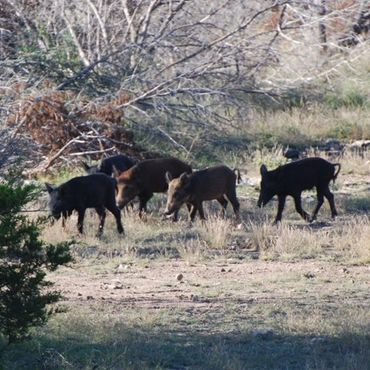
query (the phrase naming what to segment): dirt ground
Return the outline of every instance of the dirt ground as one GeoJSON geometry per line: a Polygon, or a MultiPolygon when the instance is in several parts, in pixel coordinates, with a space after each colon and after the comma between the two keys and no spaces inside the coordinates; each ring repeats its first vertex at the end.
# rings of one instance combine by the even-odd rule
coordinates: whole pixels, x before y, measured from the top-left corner
{"type": "Polygon", "coordinates": [[[194,310],[220,309],[224,305],[230,303],[235,304],[239,307],[282,301],[293,302],[298,305],[328,304],[330,301],[339,302],[343,299],[348,303],[370,306],[370,266],[348,266],[331,262],[307,261],[290,263],[282,262],[267,262],[255,260],[241,261],[223,259],[201,263],[188,263],[184,261],[160,261],[144,263],[120,263],[116,265],[106,264],[94,266],[83,265],[60,272],[55,277],[56,288],[62,292],[68,306],[87,306],[91,308],[98,304],[103,306],[106,311],[111,312],[120,311],[126,308],[144,307],[149,310],[176,307],[188,308],[194,310]]]}

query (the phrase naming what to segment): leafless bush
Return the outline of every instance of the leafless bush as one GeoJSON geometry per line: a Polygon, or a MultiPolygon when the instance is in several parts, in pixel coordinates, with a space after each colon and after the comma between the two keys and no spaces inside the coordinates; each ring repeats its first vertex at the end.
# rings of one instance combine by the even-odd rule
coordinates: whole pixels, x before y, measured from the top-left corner
{"type": "Polygon", "coordinates": [[[223,132],[231,127],[234,120],[242,122],[247,118],[249,96],[267,98],[271,102],[287,95],[303,86],[336,73],[338,65],[350,62],[364,52],[368,35],[368,4],[362,0],[340,1],[258,1],[224,0],[219,2],[178,0],[174,1],[148,0],[143,1],[125,0],[57,0],[53,2],[45,0],[15,2],[11,0],[1,0],[6,5],[1,9],[8,20],[2,27],[12,35],[13,43],[7,42],[6,58],[0,64],[0,74],[5,78],[27,79],[29,84],[36,86],[45,75],[55,80],[59,91],[71,89],[84,92],[95,99],[103,95],[117,96],[122,92],[128,93],[128,99],[120,103],[116,110],[124,108],[126,120],[161,133],[173,144],[188,150],[193,142],[195,129],[202,134],[210,129],[223,132]],[[346,38],[355,39],[356,49],[349,49],[349,44],[342,41],[346,38]]]}

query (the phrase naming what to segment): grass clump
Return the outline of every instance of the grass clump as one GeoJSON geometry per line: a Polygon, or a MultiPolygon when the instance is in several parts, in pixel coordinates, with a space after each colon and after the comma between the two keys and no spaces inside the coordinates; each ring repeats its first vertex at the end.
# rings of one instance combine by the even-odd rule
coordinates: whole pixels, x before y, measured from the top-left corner
{"type": "Polygon", "coordinates": [[[352,214],[365,213],[369,213],[370,211],[370,199],[368,195],[358,196],[357,195],[353,197],[347,197],[344,201],[344,208],[345,212],[352,213],[352,214]]]}
{"type": "Polygon", "coordinates": [[[209,248],[218,249],[223,249],[227,247],[228,242],[229,238],[232,228],[232,224],[231,220],[213,216],[209,216],[206,222],[199,224],[198,228],[200,237],[200,239],[204,241],[209,248]]]}

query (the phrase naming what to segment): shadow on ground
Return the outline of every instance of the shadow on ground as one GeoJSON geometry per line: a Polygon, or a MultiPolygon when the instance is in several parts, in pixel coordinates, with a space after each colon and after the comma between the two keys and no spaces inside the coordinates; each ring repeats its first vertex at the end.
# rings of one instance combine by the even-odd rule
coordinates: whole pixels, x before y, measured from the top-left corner
{"type": "Polygon", "coordinates": [[[163,327],[151,327],[150,329],[143,327],[131,328],[121,323],[115,325],[99,340],[89,340],[87,333],[70,332],[60,339],[47,334],[25,343],[1,347],[3,369],[147,369],[317,369],[369,369],[370,347],[370,335],[356,335],[350,333],[335,337],[317,336],[295,334],[283,335],[268,329],[252,332],[231,332],[227,334],[206,333],[183,330],[176,331],[163,327]]]}

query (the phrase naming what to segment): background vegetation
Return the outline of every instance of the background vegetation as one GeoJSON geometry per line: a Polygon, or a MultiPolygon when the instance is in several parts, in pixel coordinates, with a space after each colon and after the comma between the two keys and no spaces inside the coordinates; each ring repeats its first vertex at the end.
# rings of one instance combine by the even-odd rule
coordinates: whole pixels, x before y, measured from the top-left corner
{"type": "Polygon", "coordinates": [[[302,147],[315,145],[330,137],[346,141],[369,138],[369,7],[366,1],[252,1],[228,0],[216,2],[113,0],[56,1],[30,0],[19,1],[3,0],[1,11],[1,49],[3,57],[0,63],[2,126],[8,124],[17,134],[17,140],[32,138],[33,157],[39,166],[35,172],[60,164],[66,166],[74,159],[89,155],[93,160],[120,150],[142,158],[154,155],[149,151],[171,153],[197,163],[206,164],[212,158],[222,162],[224,154],[236,149],[246,149],[279,144],[302,147]],[[142,147],[136,149],[133,140],[142,147]],[[134,132],[134,139],[126,130],[134,132]]]}

